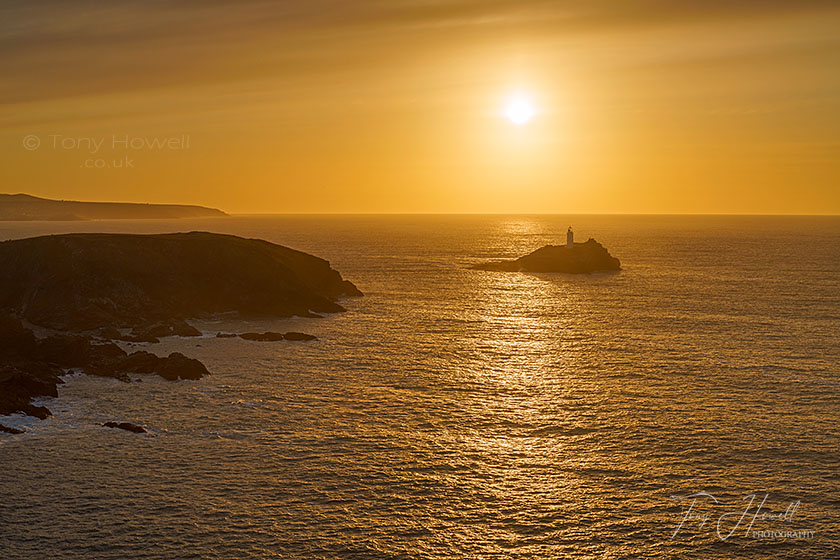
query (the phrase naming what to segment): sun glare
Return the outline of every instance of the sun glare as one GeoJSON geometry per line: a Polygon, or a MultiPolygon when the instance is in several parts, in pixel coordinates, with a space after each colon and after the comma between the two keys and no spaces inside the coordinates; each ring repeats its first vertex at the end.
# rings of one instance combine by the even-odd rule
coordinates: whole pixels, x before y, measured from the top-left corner
{"type": "Polygon", "coordinates": [[[524,125],[531,121],[536,114],[536,110],[533,103],[529,97],[524,95],[517,95],[512,97],[508,100],[504,110],[504,116],[511,122],[517,125],[524,125]]]}

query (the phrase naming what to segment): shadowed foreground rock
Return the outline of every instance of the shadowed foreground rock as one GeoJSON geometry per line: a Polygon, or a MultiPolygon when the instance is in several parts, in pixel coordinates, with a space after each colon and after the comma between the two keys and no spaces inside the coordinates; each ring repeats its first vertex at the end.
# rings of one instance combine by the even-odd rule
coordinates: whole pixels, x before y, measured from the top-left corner
{"type": "Polygon", "coordinates": [[[104,423],[102,427],[114,428],[123,430],[138,434],[145,433],[149,433],[144,428],[135,424],[130,423],[126,422],[121,422],[119,423],[110,421],[104,423]]]}
{"type": "Polygon", "coordinates": [[[606,271],[617,271],[621,269],[620,262],[617,258],[611,256],[607,249],[591,237],[586,243],[577,243],[572,247],[547,245],[529,254],[514,260],[496,261],[474,265],[473,269],[494,271],[517,272],[554,272],[579,274],[606,271]]]}
{"type": "MultiPolygon", "coordinates": [[[[183,329],[183,320],[232,312],[244,316],[315,316],[319,312],[339,312],[345,310],[336,300],[342,297],[363,295],[354,285],[346,280],[323,259],[265,241],[203,232],[159,235],[97,234],[66,234],[0,242],[0,311],[19,317],[35,325],[66,331],[125,328],[136,328],[131,337],[150,340],[174,334],[168,327],[174,325],[183,329]]],[[[181,330],[182,336],[197,334],[188,330],[181,330]]]]}
{"type": "Polygon", "coordinates": [[[128,373],[145,373],[156,374],[168,380],[189,379],[198,379],[209,373],[202,363],[176,352],[162,358],[146,352],[136,352],[130,355],[113,343],[99,344],[84,336],[70,335],[60,335],[39,339],[17,319],[0,315],[0,416],[18,412],[44,419],[51,414],[48,409],[31,404],[31,399],[38,397],[54,397],[58,395],[57,386],[62,383],[61,377],[70,369],[79,369],[89,374],[129,381],[128,373]]]}
{"type": "Polygon", "coordinates": [[[198,360],[189,358],[178,352],[171,353],[168,357],[162,358],[145,351],[138,351],[124,358],[117,366],[123,371],[138,373],[153,373],[171,381],[182,379],[188,379],[195,380],[209,374],[204,365],[198,360]]]}
{"type": "MultiPolygon", "coordinates": [[[[30,402],[35,397],[57,397],[61,376],[71,370],[129,381],[128,373],[154,373],[168,380],[197,379],[209,374],[203,363],[176,352],[162,358],[148,352],[127,353],[111,341],[156,342],[163,336],[202,336],[186,319],[233,313],[243,316],[284,317],[295,315],[317,317],[317,312],[343,312],[337,298],[363,295],[323,259],[264,241],[209,233],[197,232],[161,235],[95,234],[68,234],[0,242],[0,415],[19,412],[44,419],[51,411],[30,402]],[[39,339],[20,320],[63,333],[39,339]],[[80,334],[96,331],[96,337],[80,334]]],[[[302,333],[254,333],[252,340],[312,340],[316,338],[302,333]]]]}

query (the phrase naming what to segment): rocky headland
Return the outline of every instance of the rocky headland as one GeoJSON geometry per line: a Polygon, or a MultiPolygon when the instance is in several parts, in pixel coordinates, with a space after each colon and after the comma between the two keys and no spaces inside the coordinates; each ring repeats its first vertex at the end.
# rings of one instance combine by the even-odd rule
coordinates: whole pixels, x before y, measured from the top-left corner
{"type": "MultiPolygon", "coordinates": [[[[209,373],[202,363],[176,352],[162,358],[145,350],[129,353],[112,341],[155,342],[166,336],[199,336],[203,335],[185,320],[233,314],[244,317],[313,317],[345,310],[336,300],[363,294],[321,258],[264,241],[210,233],[197,232],[159,235],[97,234],[66,234],[0,242],[0,416],[18,412],[45,419],[51,411],[31,403],[34,397],[57,396],[64,375],[72,371],[130,381],[129,373],[156,374],[168,380],[198,379],[209,373]]],[[[315,340],[312,335],[293,333],[246,333],[241,337],[248,340],[315,340]]],[[[11,427],[0,431],[15,432],[11,427]]]]}
{"type": "Polygon", "coordinates": [[[162,324],[164,329],[188,319],[233,313],[243,316],[283,317],[296,316],[312,317],[318,314],[345,311],[336,299],[348,296],[360,296],[361,292],[321,258],[265,241],[204,232],[154,235],[112,234],[65,234],[0,242],[0,312],[15,316],[37,326],[66,331],[131,328],[139,336],[160,336],[154,332],[143,332],[148,327],[162,324]]]}
{"type": "Polygon", "coordinates": [[[470,268],[480,270],[512,272],[557,273],[567,273],[578,274],[621,270],[620,260],[610,255],[608,250],[595,240],[591,238],[584,243],[575,243],[572,247],[549,245],[545,246],[517,259],[493,261],[474,265],[470,268]]]}

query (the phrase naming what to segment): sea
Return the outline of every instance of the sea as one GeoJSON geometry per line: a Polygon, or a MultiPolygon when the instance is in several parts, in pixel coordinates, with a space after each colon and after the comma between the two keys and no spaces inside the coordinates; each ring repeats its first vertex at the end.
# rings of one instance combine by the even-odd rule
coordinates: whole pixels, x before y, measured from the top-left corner
{"type": "Polygon", "coordinates": [[[319,318],[243,320],[228,316],[194,323],[205,335],[130,346],[163,355],[177,351],[204,362],[213,375],[198,381],[169,382],[152,375],[135,375],[132,384],[70,372],[57,397],[41,400],[55,415],[45,421],[20,416],[0,417],[1,423],[26,430],[22,435],[0,434],[0,560],[257,559],[840,559],[840,217],[577,215],[254,215],[200,220],[0,223],[0,240],[81,231],[150,233],[201,230],[265,239],[323,257],[364,292],[364,297],[344,300],[346,312],[319,318]],[[515,258],[547,244],[562,244],[570,225],[581,242],[593,236],[623,263],[621,272],[582,275],[473,271],[469,265],[497,258],[515,258]],[[219,332],[305,331],[319,337],[315,342],[255,342],[214,336],[219,332]],[[139,435],[100,426],[110,420],[144,425],[150,434],[139,435]]]}

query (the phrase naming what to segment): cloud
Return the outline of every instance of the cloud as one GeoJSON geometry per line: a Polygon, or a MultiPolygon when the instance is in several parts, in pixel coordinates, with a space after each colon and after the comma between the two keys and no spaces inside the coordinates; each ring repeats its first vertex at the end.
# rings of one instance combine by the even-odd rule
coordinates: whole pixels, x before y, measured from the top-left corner
{"type": "MultiPolygon", "coordinates": [[[[840,13],[840,7],[835,0],[764,0],[646,1],[607,0],[602,2],[533,0],[285,0],[242,0],[237,2],[214,0],[114,0],[107,2],[88,0],[7,0],[0,5],[0,104],[18,103],[169,87],[182,87],[264,79],[269,76],[292,80],[314,74],[327,74],[354,66],[358,69],[401,66],[429,53],[449,53],[470,42],[481,45],[509,41],[579,41],[581,51],[587,51],[586,37],[659,27],[799,16],[825,12],[840,13]]],[[[587,45],[598,50],[597,39],[587,45]]]]}

